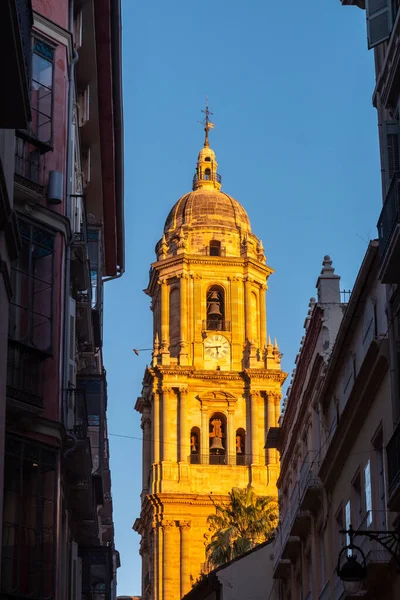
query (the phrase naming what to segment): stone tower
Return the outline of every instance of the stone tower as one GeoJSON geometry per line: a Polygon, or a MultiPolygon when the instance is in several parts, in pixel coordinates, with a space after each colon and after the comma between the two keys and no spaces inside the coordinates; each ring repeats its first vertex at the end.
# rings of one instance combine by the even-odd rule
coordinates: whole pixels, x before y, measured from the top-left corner
{"type": "Polygon", "coordinates": [[[238,201],[220,190],[221,182],[214,151],[209,147],[208,132],[211,127],[206,110],[204,146],[199,153],[192,191],[179,198],[168,215],[161,240],[156,245],[157,260],[152,264],[147,294],[151,297],[154,320],[154,343],[151,366],[145,370],[142,394],[135,407],[142,415],[143,443],[143,485],[141,514],[133,527],[141,536],[142,574],[142,600],[177,600],[189,591],[205,564],[208,532],[207,516],[215,511],[214,502],[223,502],[232,488],[251,485],[259,495],[277,495],[276,482],[279,471],[277,450],[264,448],[267,428],[277,425],[280,409],[281,387],[287,375],[281,371],[279,346],[266,337],[266,293],[268,276],[274,271],[267,266],[262,242],[252,233],[248,216],[238,201]]]}

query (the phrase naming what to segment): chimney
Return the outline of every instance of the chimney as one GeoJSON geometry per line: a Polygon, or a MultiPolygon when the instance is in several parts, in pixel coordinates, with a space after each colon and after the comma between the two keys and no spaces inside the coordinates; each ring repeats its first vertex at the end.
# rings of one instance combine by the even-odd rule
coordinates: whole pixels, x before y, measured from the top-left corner
{"type": "Polygon", "coordinates": [[[323,260],[321,273],[318,278],[316,286],[318,291],[318,303],[340,303],[340,276],[334,274],[334,270],[330,256],[326,255],[323,260]]]}

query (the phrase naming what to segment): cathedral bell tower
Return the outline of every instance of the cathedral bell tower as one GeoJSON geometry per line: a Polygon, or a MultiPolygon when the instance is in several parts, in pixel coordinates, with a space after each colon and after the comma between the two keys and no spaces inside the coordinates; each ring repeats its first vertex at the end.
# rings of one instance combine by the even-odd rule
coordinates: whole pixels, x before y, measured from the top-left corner
{"type": "Polygon", "coordinates": [[[262,242],[252,233],[248,216],[239,202],[222,191],[215,153],[209,146],[208,134],[213,125],[205,108],[205,145],[199,152],[192,190],[177,201],[168,215],[162,237],[156,246],[156,261],[151,265],[150,279],[146,293],[151,297],[154,322],[152,364],[145,370],[142,394],[134,406],[142,415],[143,443],[143,485],[141,514],[133,527],[141,536],[142,576],[142,600],[177,600],[191,589],[205,563],[208,531],[207,516],[215,511],[214,502],[223,502],[232,488],[252,485],[258,495],[277,495],[276,482],[279,472],[277,450],[264,448],[267,428],[277,426],[280,409],[281,387],[287,375],[281,371],[279,345],[267,338],[266,313],[267,280],[273,271],[267,264],[262,242]]]}

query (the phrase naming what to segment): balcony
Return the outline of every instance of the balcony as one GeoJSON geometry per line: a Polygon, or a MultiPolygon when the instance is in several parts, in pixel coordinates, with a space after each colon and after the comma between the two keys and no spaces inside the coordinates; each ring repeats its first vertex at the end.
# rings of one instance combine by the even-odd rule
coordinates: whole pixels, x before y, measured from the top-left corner
{"type": "Polygon", "coordinates": [[[231,331],[231,322],[223,319],[219,320],[215,319],[206,319],[208,320],[203,320],[202,325],[203,332],[204,331],[231,331]]]}
{"type": "Polygon", "coordinates": [[[193,178],[193,185],[194,185],[199,182],[208,181],[217,181],[215,182],[220,183],[222,182],[222,178],[220,174],[218,173],[213,173],[207,174],[205,173],[200,175],[196,173],[193,178]]]}
{"type": "Polygon", "coordinates": [[[77,312],[77,336],[79,341],[89,346],[93,346],[93,329],[92,318],[91,295],[91,290],[90,287],[84,291],[80,291],[76,294],[77,312]]]}
{"type": "Polygon", "coordinates": [[[26,127],[31,118],[30,109],[30,89],[29,85],[31,66],[31,33],[33,18],[31,0],[3,0],[0,4],[0,55],[5,59],[1,61],[0,70],[0,77],[7,89],[2,95],[1,104],[2,109],[0,113],[0,128],[14,129],[26,127]]]}
{"type": "Polygon", "coordinates": [[[73,434],[78,440],[86,440],[88,436],[88,420],[86,402],[86,394],[85,390],[69,388],[67,391],[67,399],[68,407],[71,407],[73,416],[68,428],[68,432],[73,434]]]}
{"type": "Polygon", "coordinates": [[[44,163],[42,159],[40,150],[37,145],[30,140],[26,138],[25,133],[17,130],[15,138],[15,164],[14,181],[16,185],[15,193],[17,198],[25,199],[27,194],[36,200],[40,200],[44,197],[45,183],[44,178],[45,174],[44,167],[44,163]]]}
{"type": "Polygon", "coordinates": [[[388,470],[388,506],[390,510],[400,511],[400,422],[394,432],[386,447],[388,470]]]}
{"type": "Polygon", "coordinates": [[[7,378],[7,397],[9,400],[16,401],[21,408],[21,402],[32,410],[44,408],[44,371],[45,361],[49,356],[40,351],[15,341],[9,340],[8,345],[7,378]]]}
{"type": "MultiPolygon", "coordinates": [[[[388,570],[388,564],[392,558],[389,552],[380,544],[375,540],[370,540],[366,535],[355,536],[355,544],[360,547],[364,553],[368,567],[367,574],[367,579],[365,583],[366,588],[373,588],[381,577],[387,576],[388,570]]],[[[384,511],[368,511],[357,529],[367,531],[368,529],[379,530],[387,526],[382,527],[382,523],[386,522],[386,515],[384,511]],[[378,527],[374,526],[376,521],[379,521],[378,527]]]]}
{"type": "Polygon", "coordinates": [[[73,282],[74,288],[80,291],[89,289],[91,285],[90,276],[90,271],[88,257],[88,241],[86,219],[86,210],[84,198],[81,196],[72,196],[70,209],[71,213],[72,241],[71,266],[71,278],[73,282]]]}
{"type": "Polygon", "coordinates": [[[309,458],[303,462],[300,472],[300,480],[299,503],[301,510],[307,511],[313,509],[315,505],[319,500],[322,489],[321,483],[318,477],[313,473],[312,464],[310,462],[311,458],[309,458]]]}
{"type": "Polygon", "coordinates": [[[379,278],[382,283],[398,283],[400,276],[400,179],[400,173],[396,172],[392,178],[377,225],[378,229],[380,254],[380,265],[379,278]]]}
{"type": "Polygon", "coordinates": [[[82,560],[82,600],[99,600],[100,597],[103,600],[111,600],[112,594],[111,585],[113,577],[113,550],[111,545],[106,546],[96,546],[79,549],[79,555],[82,560]]]}

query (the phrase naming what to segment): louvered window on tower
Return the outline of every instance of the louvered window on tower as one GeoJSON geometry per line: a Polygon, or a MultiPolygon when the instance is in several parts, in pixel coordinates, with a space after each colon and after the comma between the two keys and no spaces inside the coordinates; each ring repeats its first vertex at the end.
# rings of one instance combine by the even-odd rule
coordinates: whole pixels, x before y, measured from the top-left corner
{"type": "Polygon", "coordinates": [[[392,19],[392,0],[366,0],[367,33],[368,39],[368,48],[371,49],[389,38],[391,33],[393,20],[392,19]]]}

